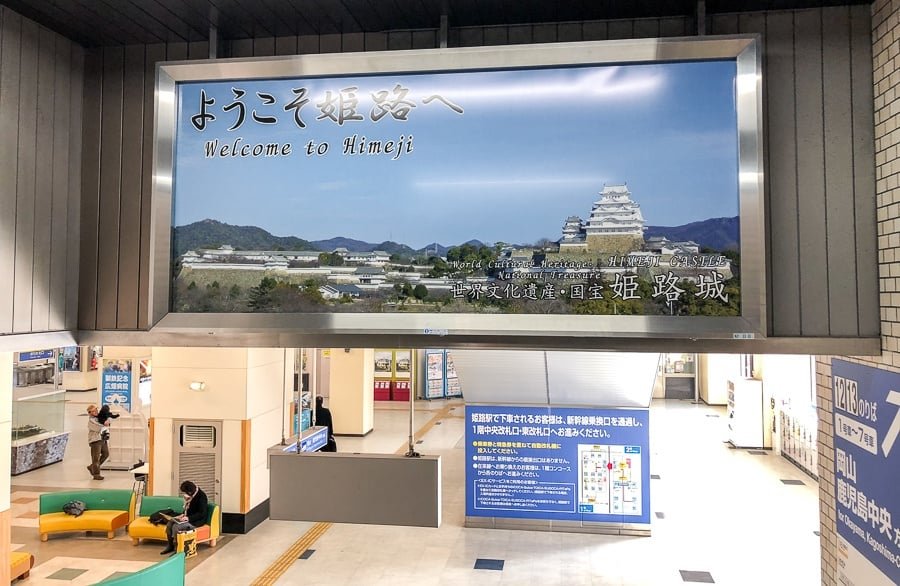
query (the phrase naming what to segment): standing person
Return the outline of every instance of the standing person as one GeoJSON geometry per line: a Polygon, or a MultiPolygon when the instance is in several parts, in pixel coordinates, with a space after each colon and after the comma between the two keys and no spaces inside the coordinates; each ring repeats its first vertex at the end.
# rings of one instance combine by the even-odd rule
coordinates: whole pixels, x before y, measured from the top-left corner
{"type": "Polygon", "coordinates": [[[176,534],[206,524],[208,520],[208,496],[191,481],[183,481],[180,486],[180,491],[184,499],[184,505],[183,514],[172,518],[168,521],[166,526],[167,546],[159,555],[166,555],[175,551],[176,534]]]}
{"type": "Polygon", "coordinates": [[[327,427],[327,445],[320,451],[331,452],[337,452],[336,441],[334,437],[332,415],[329,409],[323,406],[323,397],[317,395],[316,399],[315,420],[315,426],[327,427]]]}
{"type": "Polygon", "coordinates": [[[109,425],[109,420],[102,424],[98,419],[99,411],[96,405],[90,404],[87,409],[88,417],[88,441],[91,453],[91,464],[87,468],[91,474],[94,480],[102,480],[105,478],[100,475],[100,466],[109,458],[109,452],[107,440],[103,437],[103,433],[109,425]]]}

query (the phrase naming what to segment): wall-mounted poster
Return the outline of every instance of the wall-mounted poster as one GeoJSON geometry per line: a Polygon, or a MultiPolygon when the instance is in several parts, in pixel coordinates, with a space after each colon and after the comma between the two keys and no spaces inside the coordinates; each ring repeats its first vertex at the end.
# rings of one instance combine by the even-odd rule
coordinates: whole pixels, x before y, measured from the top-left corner
{"type": "Polygon", "coordinates": [[[429,399],[435,399],[444,397],[445,387],[445,372],[444,368],[445,362],[444,358],[445,354],[445,350],[425,350],[426,366],[426,384],[424,398],[429,399]]]}
{"type": "Polygon", "coordinates": [[[376,378],[391,378],[393,375],[393,352],[389,350],[375,350],[374,355],[374,374],[376,378]]]}
{"type": "Polygon", "coordinates": [[[96,370],[99,368],[100,364],[103,354],[103,346],[88,346],[87,351],[89,359],[88,364],[88,370],[96,370]]]}
{"type": "Polygon", "coordinates": [[[462,397],[462,391],[457,373],[455,367],[452,352],[449,350],[446,351],[446,397],[462,397]]]}
{"type": "Polygon", "coordinates": [[[132,402],[132,368],[133,364],[131,359],[103,359],[101,385],[101,403],[116,406],[130,413],[132,402]]]}
{"type": "Polygon", "coordinates": [[[69,347],[65,347],[61,349],[62,362],[62,366],[61,370],[68,372],[79,372],[81,369],[81,348],[78,346],[71,346],[69,347]]]}
{"type": "MultiPolygon", "coordinates": [[[[663,53],[655,39],[652,50],[590,42],[549,59],[546,49],[498,48],[472,55],[456,49],[432,64],[433,53],[341,55],[341,72],[328,56],[217,65],[206,74],[163,66],[163,83],[171,84],[174,120],[163,131],[173,133],[171,196],[168,308],[169,313],[262,313],[387,315],[402,329],[413,330],[412,314],[435,315],[426,331],[454,322],[449,315],[471,314],[473,328],[493,314],[517,316],[544,329],[584,327],[595,336],[608,328],[586,327],[592,316],[642,316],[739,318],[745,315],[745,273],[750,270],[751,313],[759,299],[762,255],[745,258],[742,237],[761,230],[761,201],[746,168],[757,164],[755,75],[756,61],[754,40],[739,38],[697,61],[647,59],[663,53]],[[435,216],[434,202],[453,202],[435,216]],[[517,67],[503,69],[514,53],[517,67]],[[452,67],[457,52],[462,69],[452,67]]],[[[754,331],[753,324],[731,320],[726,331],[754,331]]],[[[650,327],[642,317],[631,328],[650,327]]]]}
{"type": "Polygon", "coordinates": [[[397,350],[394,352],[395,362],[395,371],[394,378],[404,380],[410,380],[412,369],[412,350],[397,350]]]}

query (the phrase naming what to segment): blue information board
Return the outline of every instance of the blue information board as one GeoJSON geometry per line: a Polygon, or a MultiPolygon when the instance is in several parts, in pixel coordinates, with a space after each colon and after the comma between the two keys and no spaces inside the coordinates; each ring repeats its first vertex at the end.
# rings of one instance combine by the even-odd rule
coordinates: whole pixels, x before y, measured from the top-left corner
{"type": "Polygon", "coordinates": [[[480,516],[642,524],[650,524],[649,465],[649,415],[646,409],[622,410],[484,406],[466,406],[466,516],[480,516]]]}
{"type": "Polygon", "coordinates": [[[832,360],[832,375],[834,423],[836,525],[838,536],[838,582],[845,585],[874,586],[900,584],[900,466],[900,384],[900,374],[838,360],[832,360]]]}
{"type": "Polygon", "coordinates": [[[311,452],[316,451],[323,447],[327,444],[328,437],[327,433],[329,428],[324,427],[316,429],[307,435],[301,438],[300,443],[300,452],[311,452]]]}

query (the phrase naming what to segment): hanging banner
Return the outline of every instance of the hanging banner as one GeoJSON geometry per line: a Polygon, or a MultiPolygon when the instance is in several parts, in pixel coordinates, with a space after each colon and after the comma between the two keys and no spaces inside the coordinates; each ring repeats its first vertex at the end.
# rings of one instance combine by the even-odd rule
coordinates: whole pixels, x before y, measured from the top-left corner
{"type": "Polygon", "coordinates": [[[128,412],[132,411],[132,359],[103,359],[103,363],[101,379],[101,403],[116,406],[128,412]]]}
{"type": "Polygon", "coordinates": [[[832,365],[834,432],[835,505],[838,540],[838,583],[850,586],[892,586],[900,583],[900,451],[900,374],[834,359],[832,365]]]}
{"type": "Polygon", "coordinates": [[[483,406],[466,405],[466,516],[480,516],[601,522],[621,524],[650,524],[649,415],[646,409],[623,410],[483,406]]]}

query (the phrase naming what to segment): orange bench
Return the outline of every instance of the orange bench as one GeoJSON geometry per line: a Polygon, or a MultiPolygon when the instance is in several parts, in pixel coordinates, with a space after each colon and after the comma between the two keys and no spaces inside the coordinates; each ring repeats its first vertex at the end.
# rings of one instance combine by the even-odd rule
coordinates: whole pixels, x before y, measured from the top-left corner
{"type": "Polygon", "coordinates": [[[34,566],[34,556],[26,552],[16,551],[10,552],[10,577],[12,581],[20,578],[24,579],[29,577],[31,568],[34,566]]]}

